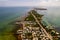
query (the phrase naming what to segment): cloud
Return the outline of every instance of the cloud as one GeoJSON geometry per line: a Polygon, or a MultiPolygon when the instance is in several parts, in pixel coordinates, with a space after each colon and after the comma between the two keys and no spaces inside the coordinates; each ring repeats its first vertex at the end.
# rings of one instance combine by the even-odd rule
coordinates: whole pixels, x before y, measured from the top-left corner
{"type": "Polygon", "coordinates": [[[43,6],[60,6],[60,1],[58,0],[50,0],[46,1],[42,1],[38,3],[38,5],[43,6]]]}
{"type": "Polygon", "coordinates": [[[9,1],[7,0],[0,0],[1,1],[9,1]]]}
{"type": "Polygon", "coordinates": [[[60,6],[60,1],[58,0],[0,0],[0,6],[60,6]]]}

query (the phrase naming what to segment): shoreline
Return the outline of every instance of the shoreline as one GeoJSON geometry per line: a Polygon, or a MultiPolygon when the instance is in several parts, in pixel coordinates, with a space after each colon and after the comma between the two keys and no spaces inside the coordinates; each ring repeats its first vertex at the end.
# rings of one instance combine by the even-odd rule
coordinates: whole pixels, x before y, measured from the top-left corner
{"type": "MultiPolygon", "coordinates": [[[[17,39],[17,33],[16,35],[17,30],[21,27],[20,26],[16,26],[16,24],[14,28],[12,31],[13,34],[14,32],[13,36],[17,39]]],[[[29,15],[24,15],[26,14],[22,15],[20,18],[20,16],[16,18],[16,21],[15,19],[14,23],[18,21],[23,21],[26,17],[27,16],[29,15]]]]}

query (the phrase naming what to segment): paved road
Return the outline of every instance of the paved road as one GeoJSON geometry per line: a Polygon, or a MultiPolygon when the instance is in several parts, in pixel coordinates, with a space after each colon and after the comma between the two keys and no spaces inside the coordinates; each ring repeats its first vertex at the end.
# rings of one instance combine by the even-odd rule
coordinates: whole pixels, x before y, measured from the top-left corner
{"type": "Polygon", "coordinates": [[[42,26],[39,22],[36,16],[31,12],[32,16],[34,17],[36,21],[39,25],[40,27],[46,35],[50,40],[53,40],[51,35],[48,33],[47,32],[42,26]]]}

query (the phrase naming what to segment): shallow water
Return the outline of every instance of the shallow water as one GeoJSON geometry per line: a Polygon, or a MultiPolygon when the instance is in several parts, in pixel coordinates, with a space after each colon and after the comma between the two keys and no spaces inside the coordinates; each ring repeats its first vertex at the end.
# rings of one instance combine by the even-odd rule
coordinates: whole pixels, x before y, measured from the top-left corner
{"type": "MultiPolygon", "coordinates": [[[[0,40],[15,40],[15,38],[12,34],[11,32],[15,27],[14,25],[10,25],[8,24],[16,19],[16,18],[21,16],[25,14],[30,8],[31,7],[0,7],[0,40]],[[7,33],[10,35],[5,35],[7,33]]],[[[52,7],[50,8],[49,6],[48,10],[47,10],[43,12],[40,11],[38,12],[44,14],[45,19],[46,17],[46,22],[47,20],[50,24],[55,25],[56,25],[55,28],[56,26],[56,30],[59,31],[60,27],[59,28],[60,24],[60,7],[52,7]],[[59,30],[57,30],[57,29],[58,29],[59,30]]]]}
{"type": "Polygon", "coordinates": [[[13,21],[17,18],[20,17],[25,14],[26,11],[30,9],[27,7],[0,7],[0,40],[16,40],[16,39],[13,35],[11,31],[14,31],[12,30],[16,27],[14,25],[10,24],[9,23],[13,21]]]}

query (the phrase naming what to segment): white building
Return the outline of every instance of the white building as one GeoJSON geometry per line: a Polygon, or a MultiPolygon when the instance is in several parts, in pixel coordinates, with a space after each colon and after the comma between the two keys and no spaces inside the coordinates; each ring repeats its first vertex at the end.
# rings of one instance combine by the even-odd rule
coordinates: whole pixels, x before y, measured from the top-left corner
{"type": "Polygon", "coordinates": [[[33,40],[38,40],[38,38],[36,37],[34,37],[33,40]]]}

